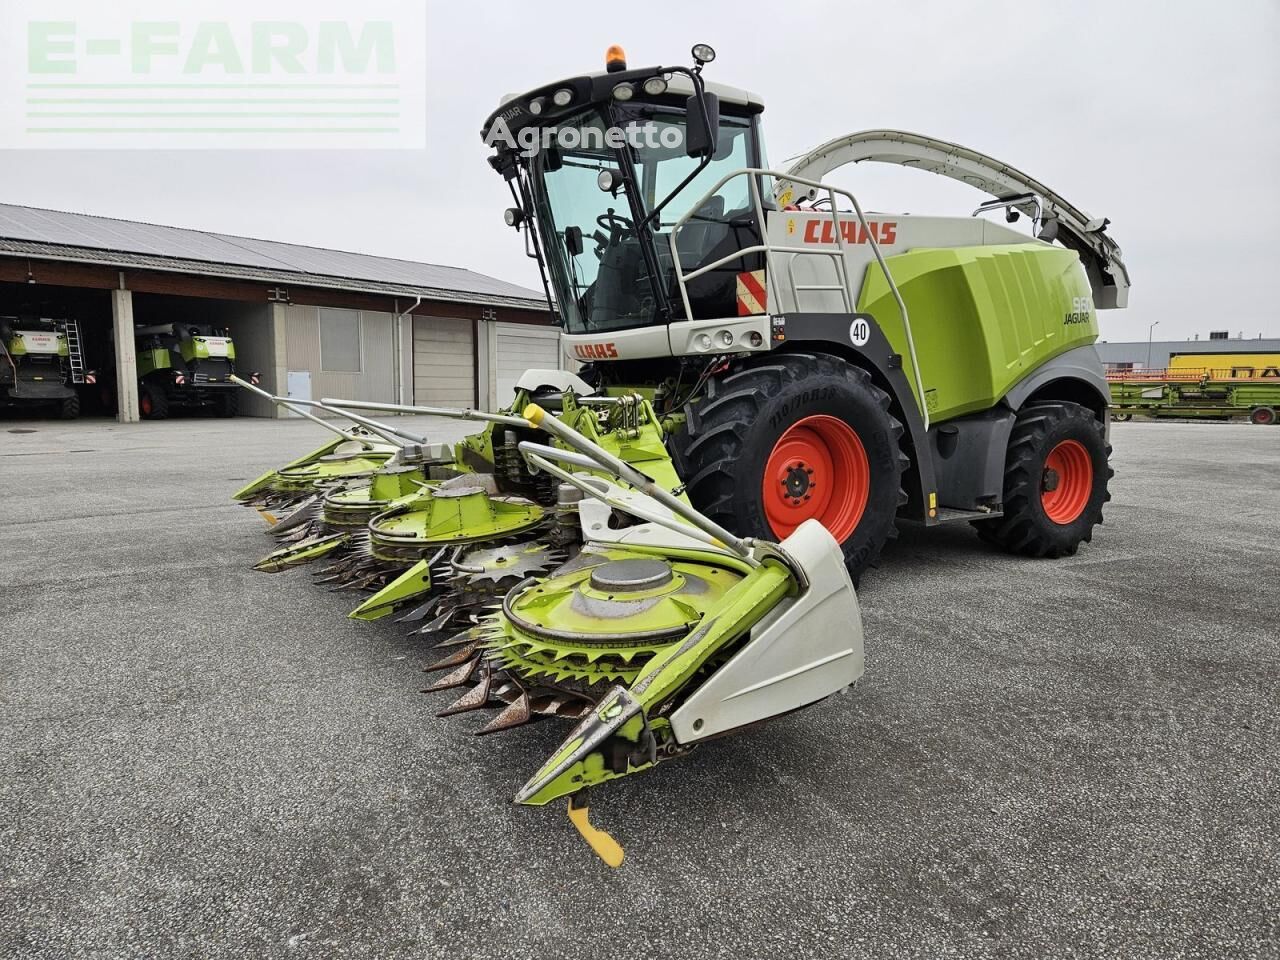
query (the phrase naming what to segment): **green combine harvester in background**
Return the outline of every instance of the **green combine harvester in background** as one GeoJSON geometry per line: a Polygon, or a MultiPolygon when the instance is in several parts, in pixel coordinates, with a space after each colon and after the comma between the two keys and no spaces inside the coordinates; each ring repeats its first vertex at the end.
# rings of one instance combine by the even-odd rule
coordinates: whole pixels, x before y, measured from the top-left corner
{"type": "MultiPolygon", "coordinates": [[[[579,724],[516,798],[537,805],[681,756],[702,741],[822,699],[862,675],[862,633],[854,587],[901,522],[974,524],[983,540],[1032,558],[1069,556],[1091,538],[1109,494],[1108,386],[1095,348],[1098,309],[1124,307],[1130,279],[1104,219],[1091,217],[1028,175],[961,146],[899,131],[869,131],[826,143],[783,172],[764,167],[759,97],[702,79],[715,51],[696,45],[693,65],[629,69],[620,48],[610,48],[605,71],[571,77],[505,99],[481,131],[515,203],[504,219],[524,232],[564,326],[565,349],[586,364],[580,376],[529,370],[510,408],[496,413],[332,400],[310,404],[358,423],[327,447],[253,482],[236,497],[267,511],[285,545],[258,564],[268,571],[331,555],[319,581],[372,594],[352,615],[373,620],[398,611],[441,650],[429,690],[462,691],[441,713],[497,711],[479,732],[503,730],[549,716],[579,724]],[[969,183],[990,195],[968,218],[865,213],[852,193],[819,179],[839,166],[866,160],[906,165],[969,183]],[[447,449],[350,413],[354,408],[485,421],[484,430],[447,449]],[[1028,216],[1034,237],[1008,225],[1028,216]]],[[[574,821],[606,860],[621,855],[577,810],[574,821]]]]}
{"type": "Polygon", "coordinates": [[[94,373],[84,370],[80,359],[78,326],[73,321],[27,316],[23,317],[0,317],[0,405],[55,410],[61,420],[76,419],[80,413],[80,399],[75,386],[95,383],[94,373]]]}
{"type": "MultiPolygon", "coordinates": [[[[235,344],[227,330],[205,323],[174,321],[135,327],[135,349],[138,379],[138,403],[142,419],[161,420],[181,410],[209,411],[220,417],[235,417],[239,410],[239,391],[231,378],[236,372],[235,344]]],[[[106,407],[113,408],[116,388],[110,378],[105,378],[102,394],[106,407]]],[[[251,383],[258,383],[257,374],[248,374],[251,383]]],[[[103,369],[115,371],[113,359],[103,369]]]]}

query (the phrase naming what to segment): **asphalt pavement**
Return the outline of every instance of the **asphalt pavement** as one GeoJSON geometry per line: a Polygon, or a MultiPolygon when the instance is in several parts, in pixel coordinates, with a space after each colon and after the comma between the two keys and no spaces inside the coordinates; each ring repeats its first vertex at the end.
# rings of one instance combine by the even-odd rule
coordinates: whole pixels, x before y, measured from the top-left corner
{"type": "MultiPolygon", "coordinates": [[[[1280,429],[1222,424],[1115,424],[1114,499],[1092,544],[1060,562],[1011,558],[980,543],[971,528],[907,529],[860,591],[866,624],[867,676],[846,694],[597,791],[591,815],[626,847],[626,864],[612,872],[592,855],[558,806],[531,810],[509,801],[566,730],[550,723],[479,739],[473,717],[435,718],[442,699],[420,695],[429,650],[395,624],[346,620],[354,595],[324,591],[302,570],[268,576],[249,567],[272,547],[258,516],[228,498],[246,480],[320,443],[322,431],[307,422],[184,420],[137,424],[0,420],[0,957],[651,957],[1276,957],[1280,952],[1279,512],[1280,429]]],[[[459,437],[456,425],[428,424],[433,440],[459,437]]]]}

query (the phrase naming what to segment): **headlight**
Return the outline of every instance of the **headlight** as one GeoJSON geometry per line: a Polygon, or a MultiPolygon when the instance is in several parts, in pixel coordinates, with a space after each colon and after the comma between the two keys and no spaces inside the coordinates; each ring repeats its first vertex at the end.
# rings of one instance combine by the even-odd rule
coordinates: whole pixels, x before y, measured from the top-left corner
{"type": "Polygon", "coordinates": [[[643,84],[643,88],[645,93],[651,96],[658,96],[666,92],[668,84],[665,78],[661,77],[652,77],[645,80],[643,84]]]}
{"type": "Polygon", "coordinates": [[[597,178],[597,182],[598,186],[601,191],[613,193],[623,185],[623,179],[621,173],[617,170],[609,168],[604,168],[599,171],[597,178]]]}
{"type": "Polygon", "coordinates": [[[628,83],[620,83],[613,88],[612,94],[615,99],[621,101],[628,101],[634,97],[634,87],[628,83]]]}
{"type": "Polygon", "coordinates": [[[691,53],[694,60],[701,64],[709,63],[715,60],[716,54],[714,49],[709,44],[697,44],[692,47],[691,53]]]}
{"type": "Polygon", "coordinates": [[[552,98],[555,105],[562,107],[566,106],[572,102],[573,98],[573,90],[566,88],[562,88],[555,91],[552,98]]]}
{"type": "Polygon", "coordinates": [[[531,115],[538,116],[542,115],[545,109],[546,103],[544,98],[535,98],[528,103],[528,111],[531,115]]]}

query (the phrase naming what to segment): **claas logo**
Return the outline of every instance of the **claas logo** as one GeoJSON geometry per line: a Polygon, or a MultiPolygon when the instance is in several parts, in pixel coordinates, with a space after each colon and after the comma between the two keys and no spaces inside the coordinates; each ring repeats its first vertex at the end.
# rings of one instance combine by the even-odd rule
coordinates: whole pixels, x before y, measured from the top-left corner
{"type": "Polygon", "coordinates": [[[574,352],[577,357],[584,360],[607,359],[614,359],[619,357],[615,342],[579,344],[574,346],[574,352]]]}
{"type": "MultiPolygon", "coordinates": [[[[892,244],[896,242],[897,223],[893,221],[878,222],[872,221],[868,223],[868,229],[863,229],[860,223],[853,219],[840,221],[840,231],[846,244],[867,244],[870,236],[880,244],[892,244]]],[[[826,219],[808,221],[805,226],[804,239],[806,243],[832,244],[836,242],[833,221],[826,219]]]]}

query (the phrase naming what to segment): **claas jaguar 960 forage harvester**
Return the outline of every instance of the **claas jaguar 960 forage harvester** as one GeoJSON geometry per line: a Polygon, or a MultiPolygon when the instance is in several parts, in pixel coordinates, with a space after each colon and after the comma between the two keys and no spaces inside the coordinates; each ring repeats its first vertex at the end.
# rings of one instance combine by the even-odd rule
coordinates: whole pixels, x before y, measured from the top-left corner
{"type": "Polygon", "coordinates": [[[875,561],[900,520],[974,523],[983,539],[1018,553],[1051,558],[1073,553],[1101,521],[1109,477],[1108,388],[1096,350],[1097,310],[1126,306],[1130,278],[1104,219],[1091,216],[1027,174],[970,149],[921,135],[883,129],[857,133],[820,145],[782,172],[765,165],[760,97],[703,79],[715,51],[703,44],[693,47],[694,65],[630,68],[620,48],[610,48],[603,71],[574,76],[506,97],[482,127],[492,166],[508,183],[515,202],[506,222],[524,230],[563,322],[565,348],[588,366],[580,375],[609,394],[644,392],[671,427],[670,448],[693,505],[741,536],[784,537],[806,519],[817,519],[838,539],[855,579],[875,561]],[[820,178],[859,161],[899,164],[968,183],[988,195],[970,217],[866,213],[853,194],[820,178]],[[1010,226],[1029,217],[1033,236],[1010,226]],[[1002,212],[1004,224],[981,215],[1002,212]]]}
{"type": "Polygon", "coordinates": [[[495,413],[325,400],[314,404],[356,423],[329,446],[259,479],[236,496],[265,510],[292,510],[276,526],[284,545],[258,565],[272,571],[328,555],[321,581],[373,593],[352,615],[372,619],[399,611],[440,649],[429,690],[462,691],[441,713],[497,711],[479,732],[501,731],[546,716],[579,724],[516,798],[535,805],[643,769],[709,738],[822,699],[862,674],[862,632],[852,583],[875,561],[900,520],[974,523],[985,540],[1037,558],[1068,555],[1090,538],[1108,497],[1107,385],[1095,349],[1098,309],[1124,307],[1130,280],[1104,219],[1093,218],[1026,174],[958,145],[893,130],[855,134],[818,147],[784,172],[764,165],[758,97],[702,78],[715,51],[697,45],[693,65],[630,69],[615,47],[603,69],[507,97],[482,130],[515,201],[505,220],[524,231],[581,372],[528,371],[510,407],[495,413]],[[866,214],[853,194],[819,178],[859,160],[904,164],[969,183],[989,194],[970,217],[866,214]],[[350,412],[353,408],[482,420],[485,428],[448,449],[350,412]],[[1029,217],[1032,235],[1010,226],[1029,217]]]}

